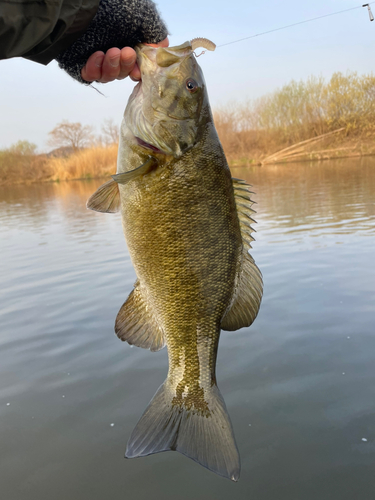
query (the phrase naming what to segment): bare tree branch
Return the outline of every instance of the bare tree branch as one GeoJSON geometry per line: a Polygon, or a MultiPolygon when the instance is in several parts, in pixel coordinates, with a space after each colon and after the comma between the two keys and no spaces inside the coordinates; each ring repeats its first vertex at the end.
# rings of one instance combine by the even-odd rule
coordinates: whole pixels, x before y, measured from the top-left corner
{"type": "Polygon", "coordinates": [[[103,135],[103,140],[105,144],[109,145],[114,144],[118,144],[119,140],[119,126],[115,124],[114,120],[112,119],[106,119],[108,120],[104,120],[104,123],[101,128],[103,135]]]}
{"type": "Polygon", "coordinates": [[[60,147],[71,147],[75,151],[91,144],[94,138],[93,127],[89,125],[83,126],[80,122],[74,123],[64,120],[53,129],[49,134],[48,144],[51,146],[60,147]]]}

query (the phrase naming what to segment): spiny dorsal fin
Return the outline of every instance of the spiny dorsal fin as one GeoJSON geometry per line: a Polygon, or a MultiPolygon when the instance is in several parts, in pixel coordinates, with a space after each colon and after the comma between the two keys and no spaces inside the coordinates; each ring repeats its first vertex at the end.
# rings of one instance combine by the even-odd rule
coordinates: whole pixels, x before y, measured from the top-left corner
{"type": "Polygon", "coordinates": [[[234,289],[236,294],[232,297],[232,303],[230,308],[227,312],[222,321],[221,326],[222,330],[233,331],[240,328],[250,326],[255,319],[258,313],[263,293],[263,283],[261,273],[248,251],[253,240],[252,233],[255,230],[250,226],[251,222],[255,222],[252,218],[254,211],[251,207],[253,203],[250,197],[251,191],[249,190],[250,186],[244,181],[237,179],[232,179],[233,183],[237,213],[239,219],[241,232],[243,243],[243,249],[242,260],[239,273],[237,277],[234,289]]]}
{"type": "Polygon", "coordinates": [[[121,206],[119,190],[118,185],[115,181],[111,179],[97,189],[97,190],[88,200],[86,204],[87,208],[96,211],[104,213],[115,213],[119,211],[121,206]]]}
{"type": "Polygon", "coordinates": [[[115,331],[120,340],[129,342],[129,344],[148,349],[152,351],[157,351],[161,349],[165,346],[165,340],[163,331],[159,326],[145,300],[143,296],[139,282],[137,281],[134,286],[133,290],[126,301],[121,308],[117,316],[115,324],[115,331]]]}
{"type": "Polygon", "coordinates": [[[115,182],[121,184],[125,184],[131,180],[135,179],[141,175],[145,175],[157,166],[157,160],[151,156],[145,163],[133,170],[117,174],[112,176],[115,182]]]}
{"type": "Polygon", "coordinates": [[[251,207],[254,203],[251,199],[250,195],[254,193],[250,190],[251,186],[244,181],[236,178],[232,178],[232,182],[234,191],[236,205],[241,231],[243,242],[247,249],[251,248],[251,243],[254,239],[251,234],[256,231],[252,228],[251,223],[255,223],[255,221],[252,217],[255,212],[251,207]]]}

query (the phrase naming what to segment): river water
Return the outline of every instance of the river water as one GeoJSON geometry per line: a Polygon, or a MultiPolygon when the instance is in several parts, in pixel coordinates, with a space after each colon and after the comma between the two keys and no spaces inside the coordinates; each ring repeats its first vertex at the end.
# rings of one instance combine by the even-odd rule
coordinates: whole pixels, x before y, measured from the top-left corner
{"type": "Polygon", "coordinates": [[[232,174],[253,184],[257,206],[257,233],[252,254],[263,273],[265,286],[264,298],[258,318],[251,328],[221,334],[217,370],[218,382],[230,413],[242,460],[242,474],[237,484],[217,476],[180,454],[171,452],[134,460],[125,460],[123,456],[128,436],[167,372],[167,350],[153,353],[121,343],[113,333],[114,318],[136,280],[123,237],[120,216],[87,211],[84,202],[102,181],[0,187],[0,326],[0,495],[2,500],[120,500],[125,499],[204,500],[375,500],[375,159],[352,160],[235,169],[232,174]]]}

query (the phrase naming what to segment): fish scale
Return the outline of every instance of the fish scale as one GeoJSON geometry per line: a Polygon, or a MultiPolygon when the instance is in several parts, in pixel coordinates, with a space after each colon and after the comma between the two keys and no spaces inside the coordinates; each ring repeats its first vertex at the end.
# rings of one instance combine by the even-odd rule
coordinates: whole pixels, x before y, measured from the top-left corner
{"type": "MultiPolygon", "coordinates": [[[[130,436],[125,457],[132,458],[169,450],[177,450],[218,474],[236,481],[240,472],[240,459],[229,416],[216,383],[216,359],[221,329],[234,330],[252,324],[258,312],[262,295],[262,280],[260,272],[250,255],[252,204],[248,185],[242,181],[233,180],[214,126],[203,75],[192,51],[192,44],[188,42],[180,46],[169,48],[153,48],[142,45],[136,48],[143,83],[138,84],[128,102],[121,131],[117,174],[88,200],[88,208],[110,212],[121,210],[124,233],[137,278],[134,288],[120,310],[116,320],[115,330],[119,338],[130,344],[156,351],[167,345],[169,368],[166,380],[158,390],[130,436]]],[[[206,39],[199,39],[199,43],[210,45],[206,39]]]]}

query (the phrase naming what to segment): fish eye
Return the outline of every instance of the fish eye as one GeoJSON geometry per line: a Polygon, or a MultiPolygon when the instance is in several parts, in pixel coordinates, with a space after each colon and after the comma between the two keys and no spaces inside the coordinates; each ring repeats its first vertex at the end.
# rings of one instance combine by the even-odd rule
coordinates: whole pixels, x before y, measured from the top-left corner
{"type": "Polygon", "coordinates": [[[187,90],[191,93],[195,93],[198,89],[198,85],[196,81],[194,79],[190,78],[186,81],[186,86],[187,90]]]}

